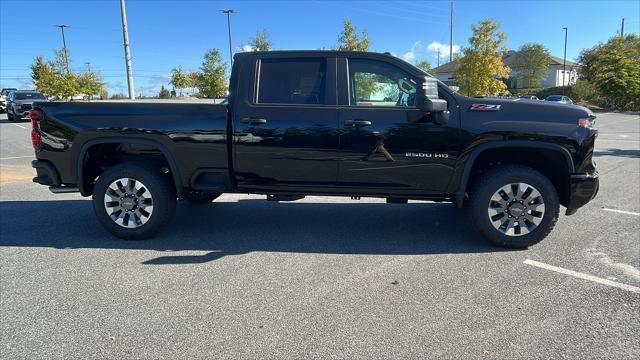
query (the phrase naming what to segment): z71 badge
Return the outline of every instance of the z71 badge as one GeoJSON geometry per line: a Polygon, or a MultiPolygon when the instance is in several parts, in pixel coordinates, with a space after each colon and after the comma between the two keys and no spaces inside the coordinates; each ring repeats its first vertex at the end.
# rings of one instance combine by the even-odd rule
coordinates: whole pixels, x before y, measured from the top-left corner
{"type": "Polygon", "coordinates": [[[471,111],[497,111],[500,109],[501,105],[493,104],[472,104],[469,109],[471,111]]]}

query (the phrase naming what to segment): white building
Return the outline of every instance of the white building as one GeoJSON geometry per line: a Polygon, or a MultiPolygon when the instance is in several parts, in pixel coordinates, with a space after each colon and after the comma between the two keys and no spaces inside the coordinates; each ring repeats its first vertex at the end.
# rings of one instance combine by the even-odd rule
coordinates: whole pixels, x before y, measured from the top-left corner
{"type": "MultiPolygon", "coordinates": [[[[551,61],[549,65],[547,76],[540,82],[539,87],[549,87],[562,86],[563,80],[563,59],[551,55],[551,61]]],[[[446,84],[456,86],[458,85],[453,77],[453,73],[458,67],[458,63],[454,60],[433,69],[430,73],[446,84]]],[[[564,79],[566,85],[574,85],[578,77],[579,64],[566,60],[566,73],[564,79]]],[[[509,75],[507,82],[509,89],[523,88],[523,83],[521,78],[519,78],[517,72],[512,71],[509,75]]],[[[503,58],[504,65],[510,66],[513,63],[515,51],[509,51],[503,58]]]]}

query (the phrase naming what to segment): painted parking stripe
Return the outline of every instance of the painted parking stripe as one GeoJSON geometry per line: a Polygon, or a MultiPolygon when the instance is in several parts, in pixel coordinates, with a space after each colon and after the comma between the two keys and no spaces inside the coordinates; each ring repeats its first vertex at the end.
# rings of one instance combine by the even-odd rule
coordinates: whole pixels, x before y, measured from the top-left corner
{"type": "Polygon", "coordinates": [[[18,124],[12,123],[11,124],[18,127],[19,127],[23,129],[25,129],[27,128],[23,126],[18,124]]]}
{"type": "Polygon", "coordinates": [[[578,278],[613,287],[640,294],[640,287],[638,287],[622,283],[601,278],[587,274],[582,273],[567,269],[551,265],[528,259],[524,261],[525,264],[556,272],[571,276],[578,278]]]}
{"type": "Polygon", "coordinates": [[[640,216],[640,213],[628,211],[621,210],[615,209],[605,208],[601,208],[602,210],[612,212],[620,213],[630,215],[640,216]]]}
{"type": "Polygon", "coordinates": [[[34,158],[34,155],[27,155],[29,156],[24,156],[8,157],[0,158],[0,160],[9,160],[13,159],[30,158],[34,158]]]}

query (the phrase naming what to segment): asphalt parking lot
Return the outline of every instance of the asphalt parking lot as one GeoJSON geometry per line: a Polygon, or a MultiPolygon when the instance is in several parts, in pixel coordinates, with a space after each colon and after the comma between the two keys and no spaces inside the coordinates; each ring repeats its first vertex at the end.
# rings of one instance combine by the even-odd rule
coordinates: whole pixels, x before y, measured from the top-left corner
{"type": "Polygon", "coordinates": [[[74,194],[56,195],[31,182],[33,153],[29,136],[30,123],[8,123],[4,114],[0,122],[0,357],[5,358],[233,358],[361,358],[365,359],[388,358],[640,358],[640,117],[636,114],[600,113],[597,122],[600,132],[595,157],[601,176],[601,189],[596,199],[572,217],[561,216],[554,232],[543,242],[525,251],[505,251],[487,244],[466,221],[464,213],[447,204],[422,203],[385,204],[383,200],[312,197],[290,203],[270,203],[257,196],[225,195],[208,206],[179,205],[174,223],[153,241],[128,242],[111,237],[96,222],[89,199],[74,194]]]}

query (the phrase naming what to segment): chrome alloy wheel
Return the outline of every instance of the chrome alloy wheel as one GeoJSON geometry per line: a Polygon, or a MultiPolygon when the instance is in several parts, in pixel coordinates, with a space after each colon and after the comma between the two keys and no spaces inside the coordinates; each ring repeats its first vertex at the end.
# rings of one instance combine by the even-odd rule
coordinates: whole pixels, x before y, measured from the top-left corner
{"type": "Polygon", "coordinates": [[[153,200],[152,195],[145,185],[140,181],[130,178],[120,178],[110,184],[104,196],[104,206],[107,213],[114,222],[119,225],[126,228],[137,228],[145,224],[150,218],[153,212],[153,200]]]}
{"type": "Polygon", "coordinates": [[[519,236],[528,234],[536,228],[541,222],[543,218],[545,210],[545,206],[541,193],[534,187],[525,183],[512,183],[504,186],[497,190],[490,199],[488,206],[488,215],[493,227],[506,235],[511,236],[519,236]]]}

